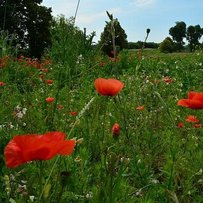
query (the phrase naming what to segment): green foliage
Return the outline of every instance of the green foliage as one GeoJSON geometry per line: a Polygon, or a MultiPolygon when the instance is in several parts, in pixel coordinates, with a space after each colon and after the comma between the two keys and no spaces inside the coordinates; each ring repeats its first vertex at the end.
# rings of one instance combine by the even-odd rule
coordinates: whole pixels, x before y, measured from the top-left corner
{"type": "Polygon", "coordinates": [[[62,87],[66,85],[70,87],[76,82],[77,77],[83,70],[83,64],[84,60],[88,61],[88,57],[92,55],[94,51],[92,44],[93,38],[95,35],[94,31],[90,36],[86,35],[86,30],[82,31],[74,25],[74,18],[67,19],[63,16],[59,16],[53,20],[53,24],[51,30],[51,43],[52,45],[47,54],[55,63],[60,64],[61,67],[54,70],[55,71],[56,77],[60,77],[60,81],[63,82],[59,85],[62,87]]]}
{"type": "Polygon", "coordinates": [[[186,26],[185,22],[181,21],[180,22],[176,22],[176,25],[175,26],[170,28],[169,31],[169,33],[172,37],[175,42],[177,42],[178,46],[177,45],[177,50],[182,50],[183,48],[184,43],[183,40],[186,36],[186,26]]]}
{"type": "Polygon", "coordinates": [[[203,34],[203,28],[200,27],[200,25],[196,25],[194,26],[190,25],[187,29],[186,33],[186,37],[189,43],[189,47],[190,51],[195,51],[196,47],[201,44],[199,42],[199,41],[201,38],[203,34]]]}
{"type": "Polygon", "coordinates": [[[15,56],[16,50],[14,46],[13,48],[13,42],[15,39],[15,35],[13,34],[9,34],[9,33],[2,30],[0,33],[0,57],[2,57],[2,58],[9,55],[13,55],[14,54],[15,56]]]}
{"type": "Polygon", "coordinates": [[[159,46],[160,51],[165,53],[169,53],[173,52],[174,46],[174,44],[171,38],[169,37],[168,37],[164,39],[162,43],[161,41],[160,48],[159,46]]]}
{"type": "Polygon", "coordinates": [[[113,16],[107,13],[111,21],[107,22],[104,28],[104,30],[101,34],[100,38],[99,45],[100,46],[102,51],[109,56],[113,57],[114,55],[113,50],[114,52],[114,43],[116,48],[117,47],[118,50],[122,50],[128,46],[127,37],[127,36],[124,29],[121,26],[118,20],[119,19],[113,19],[113,16]]]}
{"type": "Polygon", "coordinates": [[[50,44],[50,35],[49,31],[50,25],[52,18],[51,13],[51,9],[39,5],[43,1],[38,0],[32,1],[34,0],[26,0],[28,1],[21,0],[15,1],[17,0],[11,0],[7,1],[1,1],[0,6],[0,30],[8,31],[9,35],[14,34],[15,36],[15,41],[13,41],[13,47],[18,46],[18,55],[23,54],[29,56],[40,58],[43,53],[45,48],[47,48],[50,44]]]}

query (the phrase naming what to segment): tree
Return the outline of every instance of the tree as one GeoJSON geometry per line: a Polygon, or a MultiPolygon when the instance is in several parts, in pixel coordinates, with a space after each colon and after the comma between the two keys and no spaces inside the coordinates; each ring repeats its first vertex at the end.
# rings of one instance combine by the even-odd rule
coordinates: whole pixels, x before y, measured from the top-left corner
{"type": "Polygon", "coordinates": [[[203,34],[203,28],[200,27],[200,25],[196,25],[194,26],[190,25],[187,29],[186,33],[186,37],[189,43],[189,47],[190,51],[194,51],[196,46],[201,44],[199,42],[199,41],[201,38],[203,34]]]}
{"type": "Polygon", "coordinates": [[[30,56],[40,58],[43,53],[44,49],[50,45],[50,36],[49,29],[51,25],[52,18],[51,13],[51,8],[47,8],[43,6],[40,6],[43,0],[2,0],[0,3],[0,30],[6,31],[10,34],[15,34],[15,39],[14,46],[18,45],[17,47],[23,52],[28,52],[30,56]]]}
{"type": "Polygon", "coordinates": [[[181,21],[180,22],[176,22],[176,25],[175,26],[170,28],[169,30],[169,34],[171,35],[173,39],[177,44],[177,49],[179,50],[183,49],[184,41],[183,43],[183,38],[187,37],[186,36],[186,26],[185,22],[181,21]]]}
{"type": "Polygon", "coordinates": [[[106,22],[106,24],[104,28],[104,30],[101,34],[99,45],[101,46],[101,50],[106,54],[112,57],[113,55],[112,50],[113,52],[114,46],[114,42],[117,49],[121,50],[128,47],[127,35],[126,35],[125,31],[121,26],[118,20],[119,19],[113,19],[113,16],[111,15],[107,12],[108,15],[110,19],[110,22],[106,22]]]}
{"type": "Polygon", "coordinates": [[[162,41],[159,48],[161,52],[167,53],[171,53],[173,50],[173,44],[174,44],[172,39],[169,37],[168,37],[164,39],[163,42],[162,41]]]}

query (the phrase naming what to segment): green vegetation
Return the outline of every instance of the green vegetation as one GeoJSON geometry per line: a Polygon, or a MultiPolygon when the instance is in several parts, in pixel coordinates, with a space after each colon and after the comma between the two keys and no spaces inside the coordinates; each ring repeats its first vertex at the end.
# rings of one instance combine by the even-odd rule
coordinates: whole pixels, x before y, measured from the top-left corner
{"type": "Polygon", "coordinates": [[[201,43],[199,41],[201,38],[203,34],[203,28],[200,27],[200,25],[191,26],[193,25],[191,25],[187,27],[185,22],[181,21],[182,22],[176,22],[176,24],[175,26],[170,28],[169,30],[169,34],[172,36],[173,40],[173,43],[168,36],[161,44],[163,49],[163,52],[171,52],[171,50],[175,52],[178,51],[182,51],[185,49],[184,44],[186,43],[183,41],[186,37],[186,39],[188,42],[189,51],[192,52],[198,49],[201,47],[201,43]],[[164,45],[164,49],[163,47],[164,45]]]}
{"type": "Polygon", "coordinates": [[[25,0],[27,1],[21,0],[4,0],[0,2],[0,32],[4,31],[8,32],[8,35],[13,35],[13,40],[12,44],[15,49],[18,53],[18,55],[22,54],[31,57],[35,57],[39,58],[43,55],[44,49],[50,46],[50,30],[52,18],[51,13],[51,9],[40,5],[43,0],[25,0]]]}
{"type": "MultiPolygon", "coordinates": [[[[202,86],[203,64],[203,54],[201,50],[191,53],[162,53],[157,49],[146,49],[132,50],[124,49],[112,57],[100,53],[92,44],[94,33],[88,36],[74,25],[74,20],[60,16],[53,21],[50,34],[52,47],[47,48],[40,60],[26,57],[22,55],[18,57],[12,43],[13,39],[10,34],[2,33],[0,40],[1,51],[0,66],[0,166],[0,202],[11,203],[39,202],[104,203],[132,203],[136,202],[141,203],[176,203],[180,202],[189,203],[203,202],[202,192],[203,184],[203,166],[202,162],[203,152],[203,133],[202,109],[196,110],[176,105],[179,100],[187,97],[188,92],[192,91],[203,92],[202,86]],[[49,132],[62,132],[66,134],[66,139],[76,140],[76,145],[73,152],[66,156],[67,152],[59,145],[67,142],[56,139],[49,145],[49,139],[42,140],[46,143],[34,142],[27,150],[28,142],[18,143],[21,147],[10,141],[17,135],[29,137],[43,135],[49,132]],[[104,97],[95,87],[96,78],[116,78],[121,81],[118,94],[108,94],[104,97]],[[16,153],[9,157],[16,161],[14,165],[20,160],[32,160],[16,167],[9,168],[8,159],[4,154],[9,142],[16,153]],[[56,155],[50,160],[48,154],[52,152],[56,155]],[[57,149],[61,152],[56,156],[57,149]]],[[[99,88],[102,93],[109,88],[111,93],[115,89],[114,82],[112,86],[105,85],[99,88]]],[[[113,44],[114,33],[111,33],[113,51],[117,43],[113,44]]]]}

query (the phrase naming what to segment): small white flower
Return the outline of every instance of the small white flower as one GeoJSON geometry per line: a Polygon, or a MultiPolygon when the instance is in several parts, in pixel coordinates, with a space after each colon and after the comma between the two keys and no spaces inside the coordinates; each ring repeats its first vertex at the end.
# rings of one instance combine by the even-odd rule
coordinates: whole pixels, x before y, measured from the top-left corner
{"type": "Polygon", "coordinates": [[[22,117],[23,119],[24,114],[20,111],[16,113],[16,117],[21,119],[22,117]]]}
{"type": "Polygon", "coordinates": [[[152,179],[151,182],[154,184],[156,184],[160,182],[156,179],[152,179]]]}
{"type": "Polygon", "coordinates": [[[34,202],[35,196],[29,196],[31,202],[34,202]]]}
{"type": "Polygon", "coordinates": [[[28,108],[23,108],[22,111],[22,112],[25,116],[27,109],[28,108]]]}
{"type": "Polygon", "coordinates": [[[91,199],[93,196],[92,192],[88,192],[90,193],[87,193],[85,197],[88,199],[91,199]]]}

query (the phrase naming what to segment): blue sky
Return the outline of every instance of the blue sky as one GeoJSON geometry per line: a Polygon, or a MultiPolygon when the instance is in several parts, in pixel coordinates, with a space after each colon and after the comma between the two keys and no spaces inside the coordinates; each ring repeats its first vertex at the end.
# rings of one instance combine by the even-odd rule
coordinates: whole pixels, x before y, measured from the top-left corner
{"type": "MultiPolygon", "coordinates": [[[[105,11],[109,11],[109,13],[113,14],[114,18],[117,18],[125,31],[128,37],[128,41],[135,42],[144,40],[147,28],[150,28],[151,31],[149,36],[148,41],[153,42],[159,42],[164,41],[165,37],[169,36],[169,29],[174,26],[176,21],[184,21],[188,27],[190,25],[195,25],[199,24],[203,28],[203,0],[80,0],[80,3],[76,19],[76,25],[81,29],[86,28],[88,34],[94,31],[96,32],[96,36],[94,39],[95,43],[99,40],[101,32],[103,31],[105,25],[105,21],[109,21],[105,11]]],[[[67,18],[74,16],[78,0],[43,0],[42,5],[52,8],[52,15],[56,16],[62,14],[67,18]]]]}

